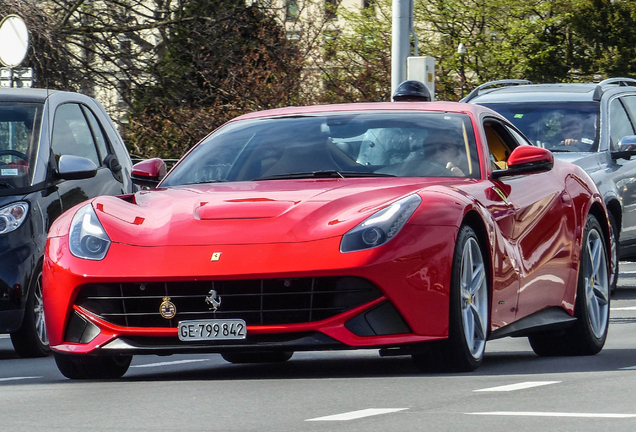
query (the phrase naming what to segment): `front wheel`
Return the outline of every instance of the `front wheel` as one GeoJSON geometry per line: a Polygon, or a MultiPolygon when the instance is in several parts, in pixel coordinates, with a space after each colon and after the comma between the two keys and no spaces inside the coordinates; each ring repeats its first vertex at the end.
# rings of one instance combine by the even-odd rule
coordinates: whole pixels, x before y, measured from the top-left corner
{"type": "Polygon", "coordinates": [[[606,341],[609,325],[610,293],[610,267],[606,244],[600,224],[593,215],[589,214],[582,239],[582,247],[575,306],[575,316],[577,320],[574,326],[559,333],[545,333],[529,336],[530,345],[537,355],[543,356],[594,355],[601,351],[606,341]]]}
{"type": "Polygon", "coordinates": [[[55,352],[54,357],[58,368],[63,375],[70,379],[116,379],[121,377],[127,372],[133,356],[102,357],[86,356],[74,356],[55,352]]]}
{"type": "Polygon", "coordinates": [[[465,225],[460,228],[455,248],[451,278],[449,318],[449,338],[425,353],[413,355],[413,359],[417,367],[423,371],[440,370],[462,372],[473,371],[480,365],[483,359],[486,344],[489,318],[489,299],[487,270],[480,242],[472,228],[465,225]]]}
{"type": "Polygon", "coordinates": [[[48,356],[51,352],[46,327],[42,296],[42,269],[39,265],[35,271],[29,288],[23,321],[20,329],[15,332],[11,333],[11,337],[12,343],[18,355],[24,358],[41,357],[48,356]]]}
{"type": "Polygon", "coordinates": [[[620,228],[612,214],[609,212],[610,236],[610,294],[614,293],[616,288],[619,274],[619,257],[618,250],[620,242],[620,228]]]}

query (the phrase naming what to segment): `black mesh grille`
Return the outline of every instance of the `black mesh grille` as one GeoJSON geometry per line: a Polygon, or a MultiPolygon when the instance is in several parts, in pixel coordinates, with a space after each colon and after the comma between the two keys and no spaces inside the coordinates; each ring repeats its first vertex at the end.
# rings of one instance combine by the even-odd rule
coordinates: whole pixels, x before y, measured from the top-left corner
{"type": "Polygon", "coordinates": [[[325,277],[319,278],[232,280],[228,281],[190,281],[150,283],[92,284],[83,287],[75,303],[114,324],[129,327],[176,327],[179,321],[200,319],[239,318],[245,320],[248,325],[273,325],[311,322],[326,319],[378,298],[382,295],[377,288],[367,280],[353,277],[325,277]],[[176,317],[165,320],[158,312],[165,296],[176,306],[176,317]],[[221,303],[215,313],[206,300],[213,289],[221,303]]]}

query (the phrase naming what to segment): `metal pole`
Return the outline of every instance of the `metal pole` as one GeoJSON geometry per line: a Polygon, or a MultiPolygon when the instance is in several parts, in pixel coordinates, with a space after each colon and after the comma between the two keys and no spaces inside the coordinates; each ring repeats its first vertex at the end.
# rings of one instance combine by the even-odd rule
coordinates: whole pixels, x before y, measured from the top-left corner
{"type": "Polygon", "coordinates": [[[14,84],[13,77],[13,67],[10,67],[9,70],[9,88],[13,88],[13,82],[14,84]]]}
{"type": "Polygon", "coordinates": [[[466,46],[462,43],[461,42],[458,46],[457,52],[460,56],[460,68],[461,90],[461,98],[465,97],[464,96],[465,85],[466,81],[465,70],[465,57],[466,51],[467,53],[466,46]]]}
{"type": "Polygon", "coordinates": [[[465,61],[465,55],[461,53],[460,57],[461,71],[461,98],[465,97],[464,96],[465,82],[465,67],[464,69],[465,61]]]}
{"type": "Polygon", "coordinates": [[[393,0],[392,5],[392,50],[391,73],[391,95],[395,92],[400,83],[407,79],[407,59],[410,53],[410,0],[393,0]]]}

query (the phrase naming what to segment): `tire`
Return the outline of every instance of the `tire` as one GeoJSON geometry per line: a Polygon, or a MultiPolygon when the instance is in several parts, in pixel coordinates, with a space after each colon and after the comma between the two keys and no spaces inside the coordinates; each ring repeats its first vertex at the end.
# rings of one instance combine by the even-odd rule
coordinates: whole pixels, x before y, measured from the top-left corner
{"type": "Polygon", "coordinates": [[[58,353],[54,353],[54,357],[58,368],[63,375],[70,379],[115,379],[120,378],[127,372],[133,356],[104,357],[80,356],[74,356],[58,353]]]}
{"type": "Polygon", "coordinates": [[[611,234],[610,243],[610,294],[614,293],[616,288],[619,274],[619,259],[618,250],[620,242],[620,229],[613,215],[609,212],[610,236],[611,234]]]}
{"type": "Polygon", "coordinates": [[[294,352],[229,352],[220,354],[227,362],[238,364],[253,363],[278,363],[288,361],[292,356],[294,352]]]}
{"type": "Polygon", "coordinates": [[[594,216],[589,214],[582,239],[582,248],[575,305],[575,316],[577,320],[574,326],[556,333],[544,333],[533,335],[529,337],[530,344],[534,352],[540,356],[557,356],[594,355],[601,351],[605,343],[609,326],[610,294],[610,268],[607,247],[600,224],[594,216]]]}
{"type": "Polygon", "coordinates": [[[458,235],[454,253],[451,278],[449,314],[449,338],[445,341],[432,345],[427,352],[412,355],[413,360],[418,368],[425,372],[435,371],[468,372],[475,370],[482,362],[485,350],[488,330],[489,316],[489,303],[488,276],[482,248],[476,235],[472,228],[465,225],[460,228],[458,235]]]}
{"type": "Polygon", "coordinates": [[[19,356],[25,358],[45,357],[51,354],[46,328],[45,317],[43,309],[42,292],[42,267],[40,264],[35,270],[28,291],[23,321],[21,327],[15,332],[11,333],[11,340],[14,348],[19,356]]]}

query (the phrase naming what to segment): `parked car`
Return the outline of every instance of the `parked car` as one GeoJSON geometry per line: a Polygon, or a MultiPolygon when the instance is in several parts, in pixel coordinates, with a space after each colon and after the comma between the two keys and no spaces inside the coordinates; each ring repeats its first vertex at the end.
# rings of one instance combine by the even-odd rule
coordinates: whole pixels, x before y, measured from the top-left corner
{"type": "Polygon", "coordinates": [[[618,279],[620,258],[636,259],[636,158],[632,159],[636,152],[636,80],[629,78],[613,78],[597,83],[575,84],[536,84],[523,80],[504,80],[487,83],[474,90],[463,101],[486,106],[500,113],[524,133],[535,145],[549,149],[560,159],[579,165],[590,175],[600,190],[608,210],[612,229],[611,256],[611,291],[615,289],[618,279]]]}
{"type": "Polygon", "coordinates": [[[130,179],[132,165],[126,149],[112,122],[100,104],[91,98],[77,93],[36,89],[0,89],[0,333],[10,333],[12,342],[18,354],[24,357],[43,356],[50,353],[42,305],[41,271],[47,232],[54,220],[64,211],[85,200],[99,195],[131,193],[133,186],[130,179]]]}
{"type": "MultiPolygon", "coordinates": [[[[487,340],[507,336],[528,336],[538,355],[595,354],[602,349],[607,335],[609,311],[608,216],[596,186],[581,168],[554,159],[550,150],[531,146],[511,124],[495,112],[476,105],[453,103],[396,102],[285,108],[243,115],[216,130],[182,158],[154,189],[118,197],[99,197],[73,207],[55,222],[49,234],[44,263],[44,303],[51,346],[60,372],[71,379],[120,377],[127,371],[133,355],[216,352],[232,363],[286,361],[298,350],[378,348],[382,355],[411,355],[421,370],[473,370],[481,364],[487,340]]],[[[133,178],[155,186],[166,171],[162,161],[155,159],[134,165],[133,178]]]]}

